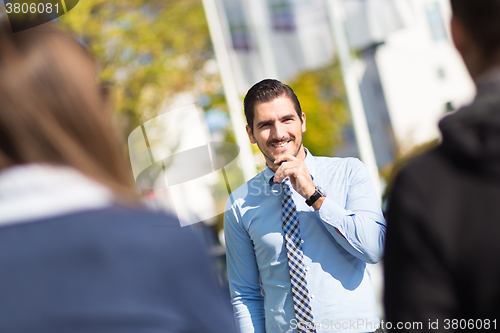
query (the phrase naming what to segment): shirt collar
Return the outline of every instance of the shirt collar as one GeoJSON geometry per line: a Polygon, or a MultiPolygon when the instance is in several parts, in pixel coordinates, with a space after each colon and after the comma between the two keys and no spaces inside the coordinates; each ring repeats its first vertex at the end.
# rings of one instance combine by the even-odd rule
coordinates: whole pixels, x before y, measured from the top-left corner
{"type": "MultiPolygon", "coordinates": [[[[316,172],[316,164],[315,157],[310,153],[308,149],[304,147],[305,153],[306,151],[306,156],[304,160],[304,162],[311,175],[311,176],[314,181],[314,176],[316,172]]],[[[266,166],[263,172],[264,174],[264,179],[267,180],[268,184],[272,187],[272,186],[277,183],[273,182],[273,178],[275,174],[269,167],[266,161],[266,166]]]]}

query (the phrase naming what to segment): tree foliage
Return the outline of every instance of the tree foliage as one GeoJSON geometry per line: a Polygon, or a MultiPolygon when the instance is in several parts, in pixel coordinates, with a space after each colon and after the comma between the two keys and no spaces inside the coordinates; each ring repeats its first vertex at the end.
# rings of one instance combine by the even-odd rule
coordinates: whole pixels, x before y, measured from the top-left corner
{"type": "Polygon", "coordinates": [[[346,108],[346,103],[345,90],[340,70],[338,63],[333,63],[325,67],[311,71],[304,72],[299,75],[293,80],[289,84],[294,90],[300,101],[302,110],[306,115],[306,131],[303,138],[303,144],[310,150],[313,155],[324,156],[333,156],[335,149],[341,142],[341,132],[343,127],[348,121],[348,114],[346,108]]]}
{"type": "Polygon", "coordinates": [[[58,23],[61,27],[71,32],[90,48],[101,66],[100,81],[112,82],[114,107],[122,122],[122,129],[126,135],[141,122],[153,118],[159,110],[163,103],[181,92],[189,92],[197,96],[204,94],[216,94],[220,89],[220,81],[217,71],[207,70],[207,61],[214,58],[211,43],[201,0],[93,0],[80,2],[71,12],[61,17],[58,23]]]}

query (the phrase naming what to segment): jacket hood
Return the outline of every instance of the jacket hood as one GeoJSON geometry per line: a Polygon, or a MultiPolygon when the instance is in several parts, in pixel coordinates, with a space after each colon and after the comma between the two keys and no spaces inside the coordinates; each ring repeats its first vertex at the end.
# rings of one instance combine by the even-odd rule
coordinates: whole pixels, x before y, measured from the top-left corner
{"type": "Polygon", "coordinates": [[[478,93],[473,103],[444,118],[438,125],[443,135],[442,148],[454,158],[477,161],[483,161],[487,163],[495,161],[500,163],[500,67],[489,71],[477,80],[478,93]]]}

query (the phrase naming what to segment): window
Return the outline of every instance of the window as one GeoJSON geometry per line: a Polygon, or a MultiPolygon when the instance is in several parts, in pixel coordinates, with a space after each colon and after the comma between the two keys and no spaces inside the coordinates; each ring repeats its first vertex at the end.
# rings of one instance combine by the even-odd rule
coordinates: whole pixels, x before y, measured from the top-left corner
{"type": "Polygon", "coordinates": [[[233,49],[238,50],[248,51],[252,49],[252,41],[246,18],[243,9],[241,1],[224,0],[223,3],[226,14],[228,24],[231,37],[231,40],[233,49]]]}
{"type": "Polygon", "coordinates": [[[433,40],[437,42],[447,40],[447,35],[440,7],[438,2],[434,2],[426,6],[426,13],[430,28],[433,40]]]}
{"type": "Polygon", "coordinates": [[[290,0],[270,0],[270,8],[272,25],[274,30],[281,31],[291,31],[295,30],[295,21],[294,17],[293,8],[289,1],[290,0]]]}
{"type": "Polygon", "coordinates": [[[243,24],[235,24],[230,26],[231,37],[232,41],[233,48],[236,50],[243,50],[247,51],[251,49],[251,40],[249,32],[247,26],[243,24]]]}

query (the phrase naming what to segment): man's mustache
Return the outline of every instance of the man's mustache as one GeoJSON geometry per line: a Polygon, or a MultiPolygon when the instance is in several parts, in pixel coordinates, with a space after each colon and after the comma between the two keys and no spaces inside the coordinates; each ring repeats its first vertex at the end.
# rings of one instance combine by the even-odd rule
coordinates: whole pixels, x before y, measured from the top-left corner
{"type": "Polygon", "coordinates": [[[268,145],[277,144],[289,141],[294,140],[294,137],[288,137],[286,138],[276,139],[268,141],[268,145]]]}

